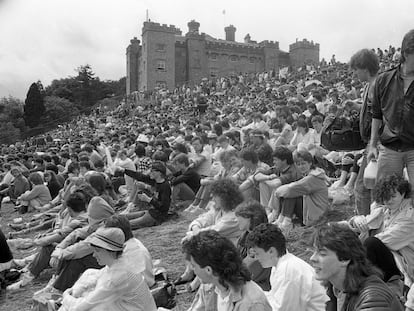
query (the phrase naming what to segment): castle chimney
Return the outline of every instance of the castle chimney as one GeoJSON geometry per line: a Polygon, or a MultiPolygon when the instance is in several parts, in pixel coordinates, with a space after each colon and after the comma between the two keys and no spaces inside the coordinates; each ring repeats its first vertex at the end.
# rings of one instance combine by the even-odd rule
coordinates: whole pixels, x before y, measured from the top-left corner
{"type": "Polygon", "coordinates": [[[189,33],[193,33],[198,34],[199,32],[200,23],[195,21],[196,20],[192,20],[186,25],[188,25],[189,33]]]}
{"type": "Polygon", "coordinates": [[[234,43],[235,39],[235,36],[236,28],[232,25],[230,25],[226,27],[225,28],[226,41],[233,41],[234,43]]]}

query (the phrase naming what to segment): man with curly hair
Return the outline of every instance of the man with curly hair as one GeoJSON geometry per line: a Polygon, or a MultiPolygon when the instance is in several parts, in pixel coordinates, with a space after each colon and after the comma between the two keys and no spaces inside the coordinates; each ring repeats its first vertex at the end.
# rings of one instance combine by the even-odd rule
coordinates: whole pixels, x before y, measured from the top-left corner
{"type": "Polygon", "coordinates": [[[286,239],[277,225],[271,224],[261,224],[252,230],[247,239],[250,246],[256,258],[264,268],[272,268],[270,279],[271,289],[266,295],[272,307],[272,311],[292,310],[299,311],[314,311],[325,310],[326,303],[329,299],[323,287],[320,282],[316,280],[314,269],[306,262],[292,254],[286,252],[286,239]]]}
{"type": "Polygon", "coordinates": [[[231,311],[235,310],[244,311],[273,311],[264,293],[258,285],[251,280],[250,272],[242,262],[239,252],[231,241],[223,237],[218,232],[211,230],[207,231],[203,231],[187,240],[183,244],[183,251],[187,259],[191,264],[196,274],[200,279],[203,284],[200,288],[189,311],[217,309],[221,311],[231,311]]]}

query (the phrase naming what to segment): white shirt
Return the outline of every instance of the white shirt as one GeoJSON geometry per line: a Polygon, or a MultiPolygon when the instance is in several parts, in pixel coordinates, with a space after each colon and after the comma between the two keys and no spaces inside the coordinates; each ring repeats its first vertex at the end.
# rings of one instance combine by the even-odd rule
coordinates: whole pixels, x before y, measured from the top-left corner
{"type": "Polygon", "coordinates": [[[302,311],[324,311],[326,303],[329,299],[324,288],[319,281],[315,280],[314,269],[308,263],[288,252],[280,258],[276,267],[272,268],[270,279],[271,290],[265,293],[272,307],[272,311],[283,311],[287,310],[302,311]]]}

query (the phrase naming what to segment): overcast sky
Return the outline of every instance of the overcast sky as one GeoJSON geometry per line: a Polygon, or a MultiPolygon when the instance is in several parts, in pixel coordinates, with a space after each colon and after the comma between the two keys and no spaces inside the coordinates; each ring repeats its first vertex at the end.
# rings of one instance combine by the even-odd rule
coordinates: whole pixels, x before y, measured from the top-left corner
{"type": "Polygon", "coordinates": [[[187,22],[194,19],[201,23],[200,31],[217,38],[224,38],[224,26],[232,24],[237,28],[235,41],[242,41],[248,32],[253,40],[278,40],[281,49],[287,51],[296,38],[312,40],[320,44],[320,56],[329,60],[333,53],[339,61],[347,61],[354,52],[362,48],[387,48],[389,44],[400,46],[403,35],[414,26],[414,0],[258,0],[254,1],[212,0],[62,0],[0,0],[0,97],[11,95],[24,99],[31,83],[40,79],[46,87],[52,80],[75,75],[74,69],[81,65],[90,64],[96,75],[103,79],[111,79],[116,80],[126,75],[125,49],[134,36],[140,38],[142,25],[146,18],[146,10],[148,10],[150,19],[156,22],[175,25],[182,30],[184,35],[188,31],[187,22]]]}

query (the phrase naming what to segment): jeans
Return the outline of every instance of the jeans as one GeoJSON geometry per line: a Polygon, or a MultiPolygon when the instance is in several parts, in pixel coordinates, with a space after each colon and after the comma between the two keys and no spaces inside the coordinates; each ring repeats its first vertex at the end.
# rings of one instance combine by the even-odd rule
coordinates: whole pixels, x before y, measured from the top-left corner
{"type": "MultiPolygon", "coordinates": [[[[403,177],[403,170],[405,166],[407,169],[409,179],[412,189],[414,189],[414,150],[406,151],[395,151],[384,146],[380,145],[379,151],[378,164],[378,169],[377,180],[389,175],[396,174],[403,177]]],[[[414,198],[414,192],[412,192],[411,197],[414,198]]]]}
{"type": "Polygon", "coordinates": [[[53,287],[63,292],[67,289],[73,286],[83,272],[90,268],[98,269],[102,268],[92,254],[86,256],[82,258],[70,260],[62,260],[59,265],[58,270],[58,276],[54,283],[53,287]]]}
{"type": "Polygon", "coordinates": [[[129,219],[131,227],[131,230],[135,230],[140,228],[149,227],[157,225],[158,222],[152,217],[148,211],[140,211],[138,212],[131,213],[124,215],[129,219]]]}
{"type": "Polygon", "coordinates": [[[372,191],[366,188],[363,182],[363,178],[365,169],[367,165],[367,161],[366,152],[364,152],[363,159],[356,178],[354,188],[354,192],[356,208],[358,215],[368,215],[370,212],[370,207],[372,200],[372,191]]]}
{"type": "Polygon", "coordinates": [[[52,245],[48,245],[47,246],[43,246],[40,250],[36,255],[33,261],[29,264],[28,269],[35,277],[38,277],[43,270],[49,267],[49,262],[51,258],[51,255],[55,248],[56,247],[52,245]]]}

